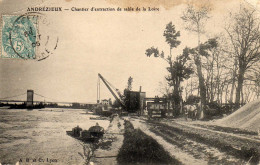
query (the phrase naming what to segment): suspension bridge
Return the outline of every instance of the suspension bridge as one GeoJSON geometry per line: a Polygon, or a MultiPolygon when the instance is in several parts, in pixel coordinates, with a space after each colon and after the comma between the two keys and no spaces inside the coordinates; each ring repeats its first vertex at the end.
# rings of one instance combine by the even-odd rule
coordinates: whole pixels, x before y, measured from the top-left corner
{"type": "Polygon", "coordinates": [[[27,92],[15,95],[2,98],[0,98],[0,102],[3,103],[26,103],[27,105],[40,104],[38,103],[49,104],[59,104],[72,105],[73,103],[84,104],[94,104],[96,103],[82,102],[66,102],[58,101],[55,99],[47,97],[41,94],[39,94],[35,92],[32,90],[27,90],[27,92]],[[44,100],[34,100],[34,95],[38,96],[44,100]],[[19,97],[23,97],[21,96],[25,96],[26,99],[25,100],[17,99],[19,97]]]}

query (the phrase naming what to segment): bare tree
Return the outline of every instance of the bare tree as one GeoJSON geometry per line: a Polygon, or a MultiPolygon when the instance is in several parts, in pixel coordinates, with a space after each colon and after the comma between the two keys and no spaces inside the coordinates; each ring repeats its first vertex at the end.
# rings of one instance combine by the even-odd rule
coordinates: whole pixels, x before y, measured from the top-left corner
{"type": "MultiPolygon", "coordinates": [[[[229,43],[229,38],[223,34],[219,37],[220,41],[221,53],[219,59],[220,60],[219,64],[219,68],[222,72],[220,86],[221,89],[221,84],[225,86],[225,103],[228,103],[233,104],[233,98],[237,80],[237,67],[238,67],[236,55],[235,57],[232,47],[229,43]]],[[[219,97],[218,100],[219,100],[223,99],[219,97]]],[[[218,95],[221,94],[221,91],[220,91],[218,95]]]]}
{"type": "Polygon", "coordinates": [[[243,83],[244,82],[246,73],[251,69],[259,64],[260,56],[260,38],[259,19],[257,18],[255,9],[243,6],[241,6],[239,12],[234,14],[230,16],[231,18],[231,22],[227,28],[225,28],[228,35],[238,64],[237,83],[236,92],[236,96],[235,100],[236,108],[238,108],[241,102],[243,83]]]}
{"type": "Polygon", "coordinates": [[[89,143],[91,144],[81,143],[80,141],[80,144],[83,148],[83,153],[79,152],[78,153],[84,160],[85,162],[84,163],[85,165],[89,165],[91,161],[95,156],[95,151],[97,150],[98,146],[98,144],[96,143],[89,143]]]}
{"type": "Polygon", "coordinates": [[[220,105],[224,100],[226,104],[227,103],[229,98],[230,88],[231,83],[232,84],[233,80],[233,76],[229,76],[233,74],[234,70],[233,63],[234,61],[231,55],[229,54],[231,54],[227,49],[225,39],[223,35],[218,35],[216,39],[217,39],[218,46],[217,47],[213,47],[209,53],[210,53],[206,58],[206,60],[203,55],[202,57],[202,65],[205,72],[204,75],[206,77],[205,81],[207,92],[207,100],[210,102],[217,101],[220,105]],[[226,98],[222,98],[223,95],[226,98]]]}
{"type": "Polygon", "coordinates": [[[171,91],[172,90],[170,86],[169,85],[169,84],[165,78],[164,81],[159,82],[159,86],[157,90],[163,97],[168,98],[170,97],[171,91]]]}
{"type": "Polygon", "coordinates": [[[256,94],[256,98],[258,99],[260,94],[260,75],[259,73],[255,82],[255,86],[254,90],[256,94]]]}

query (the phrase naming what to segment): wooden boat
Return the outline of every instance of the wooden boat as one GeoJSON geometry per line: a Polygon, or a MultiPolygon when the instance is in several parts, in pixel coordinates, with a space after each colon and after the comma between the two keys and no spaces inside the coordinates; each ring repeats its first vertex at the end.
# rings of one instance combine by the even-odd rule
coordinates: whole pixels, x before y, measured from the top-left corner
{"type": "Polygon", "coordinates": [[[103,137],[104,132],[104,128],[99,126],[97,122],[97,125],[95,126],[90,127],[89,130],[83,130],[78,126],[72,129],[72,131],[66,131],[67,135],[68,135],[74,138],[87,143],[90,142],[96,142],[101,138],[103,137]]]}

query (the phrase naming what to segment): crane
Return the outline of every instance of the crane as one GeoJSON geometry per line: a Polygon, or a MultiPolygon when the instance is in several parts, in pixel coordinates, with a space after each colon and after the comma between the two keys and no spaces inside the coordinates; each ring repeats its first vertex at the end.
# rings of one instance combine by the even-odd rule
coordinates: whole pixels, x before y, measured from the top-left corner
{"type": "Polygon", "coordinates": [[[117,88],[116,88],[111,84],[99,73],[98,74],[98,78],[97,93],[97,101],[99,104],[100,96],[100,79],[102,80],[105,85],[117,101],[119,102],[123,109],[124,108],[125,110],[126,106],[125,103],[124,103],[122,94],[121,94],[117,88]],[[118,95],[118,97],[112,89],[113,88],[115,90],[118,95]]]}

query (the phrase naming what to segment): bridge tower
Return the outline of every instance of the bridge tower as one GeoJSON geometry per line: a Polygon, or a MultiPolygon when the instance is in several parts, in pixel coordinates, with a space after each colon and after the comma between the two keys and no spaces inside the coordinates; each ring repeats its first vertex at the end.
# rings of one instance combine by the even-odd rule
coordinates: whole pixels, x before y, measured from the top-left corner
{"type": "Polygon", "coordinates": [[[27,98],[26,107],[28,108],[32,108],[33,106],[33,101],[34,91],[32,90],[27,90],[27,98]]]}

